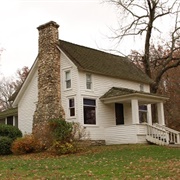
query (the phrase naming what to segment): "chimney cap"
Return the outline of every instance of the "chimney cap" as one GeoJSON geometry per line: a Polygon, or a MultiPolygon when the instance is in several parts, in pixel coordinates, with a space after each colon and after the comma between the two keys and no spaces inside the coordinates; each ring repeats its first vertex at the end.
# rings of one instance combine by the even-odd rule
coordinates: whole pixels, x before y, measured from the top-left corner
{"type": "Polygon", "coordinates": [[[38,27],[36,28],[39,30],[43,29],[50,26],[54,26],[55,28],[59,28],[59,25],[54,21],[50,21],[46,23],[41,25],[38,27]]]}

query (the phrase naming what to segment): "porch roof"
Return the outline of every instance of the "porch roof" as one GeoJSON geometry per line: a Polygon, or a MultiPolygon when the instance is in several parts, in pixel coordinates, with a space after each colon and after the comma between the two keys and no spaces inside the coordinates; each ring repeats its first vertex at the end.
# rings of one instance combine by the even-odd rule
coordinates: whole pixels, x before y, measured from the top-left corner
{"type": "Polygon", "coordinates": [[[12,109],[8,109],[2,112],[0,112],[0,119],[1,119],[11,116],[17,116],[18,114],[18,108],[10,108],[12,109]]]}
{"type": "Polygon", "coordinates": [[[100,101],[101,99],[105,104],[114,103],[130,102],[133,99],[137,99],[139,102],[139,104],[152,104],[160,102],[163,102],[170,99],[164,96],[151,93],[144,92],[140,91],[132,90],[133,89],[121,88],[113,87],[108,91],[107,91],[104,95],[100,97],[100,101]]]}

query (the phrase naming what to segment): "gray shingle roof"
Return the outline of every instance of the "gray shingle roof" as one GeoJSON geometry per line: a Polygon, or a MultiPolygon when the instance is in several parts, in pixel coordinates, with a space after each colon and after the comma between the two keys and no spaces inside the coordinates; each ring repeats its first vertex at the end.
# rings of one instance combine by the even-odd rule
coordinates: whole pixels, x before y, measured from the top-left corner
{"type": "Polygon", "coordinates": [[[71,60],[77,67],[80,70],[82,70],[98,74],[114,77],[127,80],[135,81],[148,84],[153,82],[149,77],[126,57],[115,55],[101,51],[86,47],[74,44],[64,41],[60,40],[59,42],[59,46],[61,49],[71,60]]]}
{"type": "Polygon", "coordinates": [[[16,108],[10,108],[12,109],[8,109],[2,112],[0,112],[0,119],[7,118],[5,117],[12,116],[17,116],[18,114],[18,109],[16,108]]]}
{"type": "Polygon", "coordinates": [[[114,97],[118,97],[126,95],[134,94],[138,93],[139,94],[150,95],[157,96],[168,99],[167,97],[159,95],[152,93],[144,92],[130,89],[126,88],[124,88],[112,87],[111,89],[107,91],[104,95],[99,98],[101,99],[114,97]]]}

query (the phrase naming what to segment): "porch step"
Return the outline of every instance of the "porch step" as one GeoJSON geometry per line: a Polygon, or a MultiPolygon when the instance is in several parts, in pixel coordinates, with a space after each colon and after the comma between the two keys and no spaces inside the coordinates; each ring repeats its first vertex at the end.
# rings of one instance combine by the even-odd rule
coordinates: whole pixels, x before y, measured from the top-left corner
{"type": "Polygon", "coordinates": [[[163,141],[161,139],[152,137],[150,136],[146,136],[146,141],[151,144],[162,145],[167,145],[165,138],[163,141]]]}
{"type": "Polygon", "coordinates": [[[156,124],[157,125],[147,125],[147,129],[146,140],[151,143],[159,145],[166,145],[170,147],[180,147],[180,132],[174,130],[167,127],[156,124]]]}
{"type": "Polygon", "coordinates": [[[168,147],[176,148],[180,148],[180,144],[169,144],[168,147]]]}

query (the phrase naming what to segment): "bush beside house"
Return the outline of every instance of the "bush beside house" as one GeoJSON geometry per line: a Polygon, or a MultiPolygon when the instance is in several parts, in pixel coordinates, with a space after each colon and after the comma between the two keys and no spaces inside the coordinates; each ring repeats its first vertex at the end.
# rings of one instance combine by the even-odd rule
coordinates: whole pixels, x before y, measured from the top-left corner
{"type": "MultiPolygon", "coordinates": [[[[83,146],[79,146],[79,140],[86,137],[87,135],[84,128],[79,125],[80,124],[68,122],[61,118],[57,118],[59,119],[53,119],[49,120],[48,125],[49,137],[50,138],[46,137],[46,140],[51,141],[46,144],[49,144],[49,147],[44,146],[42,142],[42,137],[39,137],[35,134],[24,135],[23,137],[19,138],[18,138],[12,143],[11,150],[14,154],[22,154],[38,152],[47,150],[49,152],[58,155],[75,153],[83,148],[81,147],[83,146]]],[[[87,141],[83,141],[86,142],[82,145],[84,145],[83,149],[84,148],[87,141]]]]}
{"type": "Polygon", "coordinates": [[[0,155],[5,155],[10,154],[12,153],[11,149],[11,145],[13,141],[19,137],[22,137],[22,132],[16,127],[9,125],[0,124],[0,155]]]}

